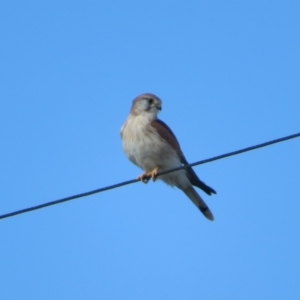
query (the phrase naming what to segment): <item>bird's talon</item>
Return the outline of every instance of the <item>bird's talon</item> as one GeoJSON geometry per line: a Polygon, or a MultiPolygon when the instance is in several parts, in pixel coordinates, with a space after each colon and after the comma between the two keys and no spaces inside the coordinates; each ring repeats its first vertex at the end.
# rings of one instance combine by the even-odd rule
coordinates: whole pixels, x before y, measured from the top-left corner
{"type": "Polygon", "coordinates": [[[146,172],[139,176],[138,176],[137,180],[139,180],[146,184],[147,183],[148,183],[150,179],[152,179],[154,183],[156,181],[158,172],[158,167],[156,167],[153,171],[150,172],[146,172]]]}
{"type": "Polygon", "coordinates": [[[149,178],[143,178],[142,181],[143,183],[147,184],[149,182],[149,178]]]}
{"type": "Polygon", "coordinates": [[[149,182],[149,178],[150,179],[148,174],[146,173],[141,174],[143,175],[138,176],[137,180],[139,180],[144,183],[147,184],[149,182]]]}
{"type": "Polygon", "coordinates": [[[146,174],[153,180],[154,183],[156,181],[158,172],[158,168],[157,166],[154,170],[146,174]]]}
{"type": "Polygon", "coordinates": [[[157,177],[157,173],[153,173],[152,172],[151,177],[154,183],[156,181],[157,177]]]}

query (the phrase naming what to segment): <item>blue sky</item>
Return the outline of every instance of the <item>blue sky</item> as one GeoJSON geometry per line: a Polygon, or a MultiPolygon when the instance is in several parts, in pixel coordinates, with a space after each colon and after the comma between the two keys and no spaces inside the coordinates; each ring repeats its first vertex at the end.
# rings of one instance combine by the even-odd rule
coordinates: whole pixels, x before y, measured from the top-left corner
{"type": "MultiPolygon", "coordinates": [[[[119,131],[128,114],[132,99],[143,92],[153,92],[163,100],[163,109],[160,116],[174,131],[188,160],[192,162],[283,136],[299,132],[300,92],[300,1],[6,1],[0,2],[0,103],[1,163],[0,182],[0,214],[98,188],[137,177],[142,172],[127,160],[122,150],[119,131]]],[[[208,222],[181,191],[169,187],[160,182],[145,185],[138,183],[85,198],[0,221],[1,246],[0,299],[300,299],[300,263],[299,214],[300,138],[280,144],[194,168],[200,178],[215,189],[218,194],[211,197],[202,194],[215,216],[215,222],[208,222]]]]}

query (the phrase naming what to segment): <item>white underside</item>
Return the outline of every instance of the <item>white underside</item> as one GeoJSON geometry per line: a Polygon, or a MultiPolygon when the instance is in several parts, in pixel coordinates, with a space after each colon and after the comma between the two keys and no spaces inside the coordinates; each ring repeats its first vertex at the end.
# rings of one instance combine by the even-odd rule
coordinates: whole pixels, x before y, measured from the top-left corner
{"type": "MultiPolygon", "coordinates": [[[[178,167],[182,165],[176,151],[157,133],[155,129],[151,127],[149,119],[142,115],[134,116],[130,115],[123,127],[122,127],[121,132],[123,143],[123,149],[130,161],[131,161],[145,171],[149,172],[158,167],[160,171],[178,167]]],[[[170,185],[179,187],[180,189],[184,189],[191,185],[187,178],[184,170],[174,172],[157,177],[170,185]]]]}

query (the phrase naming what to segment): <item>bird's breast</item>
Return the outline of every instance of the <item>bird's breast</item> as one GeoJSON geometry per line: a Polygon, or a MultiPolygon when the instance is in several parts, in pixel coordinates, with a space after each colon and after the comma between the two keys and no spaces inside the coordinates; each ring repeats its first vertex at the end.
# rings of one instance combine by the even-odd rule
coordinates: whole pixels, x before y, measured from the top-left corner
{"type": "Polygon", "coordinates": [[[151,125],[149,121],[144,118],[140,118],[137,116],[132,118],[128,118],[121,131],[124,152],[131,161],[146,171],[151,171],[158,166],[163,169],[174,165],[174,158],[176,161],[176,166],[180,162],[173,150],[160,136],[155,129],[151,125]]]}

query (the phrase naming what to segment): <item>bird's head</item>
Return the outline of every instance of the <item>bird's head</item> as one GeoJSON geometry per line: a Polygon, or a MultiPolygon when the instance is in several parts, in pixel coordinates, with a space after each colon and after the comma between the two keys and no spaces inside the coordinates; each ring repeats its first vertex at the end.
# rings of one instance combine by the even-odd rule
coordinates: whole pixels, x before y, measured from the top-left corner
{"type": "Polygon", "coordinates": [[[143,115],[147,116],[151,118],[156,118],[156,117],[158,113],[162,108],[162,102],[158,97],[153,94],[149,93],[145,93],[145,94],[140,95],[134,99],[132,105],[130,113],[135,116],[139,115],[143,115]]]}

